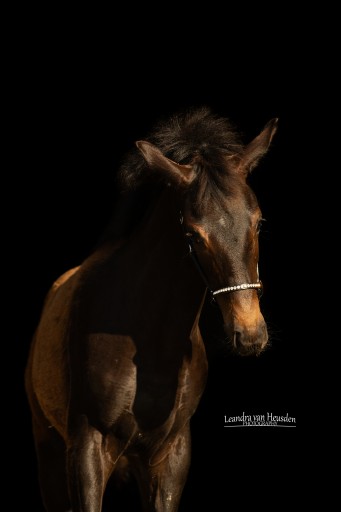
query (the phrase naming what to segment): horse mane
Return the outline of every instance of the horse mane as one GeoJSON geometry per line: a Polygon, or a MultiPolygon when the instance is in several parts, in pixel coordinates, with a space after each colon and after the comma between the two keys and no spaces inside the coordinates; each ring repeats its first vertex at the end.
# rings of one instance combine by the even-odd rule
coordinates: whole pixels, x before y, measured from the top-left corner
{"type": "MultiPolygon", "coordinates": [[[[197,179],[195,183],[199,189],[201,174],[206,174],[210,186],[224,186],[221,178],[226,176],[226,164],[222,159],[240,152],[243,148],[238,135],[231,122],[227,119],[214,115],[209,108],[203,107],[175,115],[167,121],[159,123],[145,140],[157,146],[165,156],[180,164],[189,164],[194,160],[197,167],[197,179]]],[[[119,174],[119,180],[123,190],[135,189],[148,180],[155,178],[148,168],[142,155],[136,147],[126,157],[121,166],[119,174]]]]}
{"type": "MultiPolygon", "coordinates": [[[[155,128],[144,140],[148,141],[158,147],[166,157],[180,164],[193,164],[197,176],[187,191],[193,198],[193,203],[199,210],[213,198],[219,198],[223,194],[231,194],[235,188],[236,180],[234,173],[229,174],[226,165],[226,157],[242,153],[243,147],[239,136],[231,122],[227,119],[216,116],[209,108],[203,107],[184,112],[176,115],[164,122],[160,122],[155,128]]],[[[152,199],[156,195],[155,190],[160,190],[165,184],[162,174],[151,171],[148,167],[140,151],[135,147],[124,158],[120,167],[118,175],[118,181],[120,192],[120,198],[116,206],[113,219],[101,241],[111,237],[123,237],[127,235],[141,218],[149,206],[152,199]]]]}

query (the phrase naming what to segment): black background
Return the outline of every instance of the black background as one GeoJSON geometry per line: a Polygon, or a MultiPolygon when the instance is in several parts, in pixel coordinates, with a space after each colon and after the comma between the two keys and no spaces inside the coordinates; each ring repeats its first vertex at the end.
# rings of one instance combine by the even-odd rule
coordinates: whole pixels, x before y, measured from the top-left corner
{"type": "MultiPolygon", "coordinates": [[[[293,67],[293,58],[299,50],[287,47],[284,40],[269,56],[268,47],[277,34],[275,29],[248,43],[247,50],[236,53],[237,41],[229,41],[219,29],[209,37],[203,30],[200,37],[179,28],[171,34],[159,27],[157,33],[141,29],[130,50],[131,30],[116,38],[111,36],[120,23],[116,20],[114,28],[93,33],[90,27],[52,27],[48,25],[22,39],[13,84],[13,123],[17,134],[12,177],[13,200],[11,204],[10,242],[6,250],[14,281],[7,299],[14,312],[10,339],[15,361],[15,377],[12,382],[15,424],[10,425],[20,451],[20,471],[24,478],[27,509],[41,511],[29,412],[23,388],[23,374],[31,337],[38,321],[44,297],[53,280],[66,270],[78,264],[89,254],[110,217],[116,197],[115,172],[124,153],[146,134],[159,119],[189,107],[207,105],[220,115],[228,117],[241,129],[245,143],[256,136],[270,118],[279,117],[279,129],[270,151],[250,179],[266,220],[260,243],[260,270],[265,289],[262,306],[272,339],[272,347],[258,359],[225,357],[215,340],[219,335],[219,328],[206,340],[210,363],[208,386],[192,423],[193,440],[191,469],[183,497],[181,510],[191,510],[202,504],[226,509],[235,500],[246,505],[267,505],[267,489],[271,489],[289,503],[295,487],[296,439],[300,424],[300,399],[298,389],[300,336],[295,323],[299,309],[292,286],[301,271],[300,257],[295,247],[302,221],[301,197],[291,178],[300,172],[300,165],[295,157],[299,140],[297,113],[304,100],[304,93],[293,67]],[[296,418],[298,428],[224,428],[224,416],[236,416],[243,413],[286,415],[296,418]],[[185,39],[174,47],[174,37],[185,39]]],[[[129,488],[124,498],[130,505],[123,510],[137,510],[133,489],[129,488]]],[[[219,315],[209,310],[204,314],[216,316],[219,324],[219,315]]],[[[108,507],[114,496],[108,495],[106,499],[108,507]]],[[[14,502],[23,498],[15,493],[14,502]]]]}

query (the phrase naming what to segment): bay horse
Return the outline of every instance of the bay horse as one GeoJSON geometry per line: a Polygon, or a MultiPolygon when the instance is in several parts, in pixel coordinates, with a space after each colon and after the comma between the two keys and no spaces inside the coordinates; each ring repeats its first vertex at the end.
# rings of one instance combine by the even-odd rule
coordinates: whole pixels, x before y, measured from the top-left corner
{"type": "Polygon", "coordinates": [[[197,407],[205,386],[207,369],[206,353],[199,327],[199,318],[206,294],[210,293],[220,308],[229,346],[240,355],[257,355],[265,348],[268,339],[267,328],[259,306],[258,292],[262,289],[258,274],[258,234],[262,215],[255,196],[247,182],[247,176],[267,151],[277,126],[277,119],[271,120],[256,138],[244,146],[228,120],[214,115],[209,109],[201,108],[174,117],[160,125],[127,156],[120,169],[121,197],[110,226],[95,250],[79,267],[69,270],[54,283],[47,297],[31,349],[26,372],[26,387],[31,409],[42,499],[47,512],[100,512],[107,482],[114,472],[129,470],[138,483],[143,509],[147,511],[174,512],[178,509],[190,462],[190,420],[197,407]]]}

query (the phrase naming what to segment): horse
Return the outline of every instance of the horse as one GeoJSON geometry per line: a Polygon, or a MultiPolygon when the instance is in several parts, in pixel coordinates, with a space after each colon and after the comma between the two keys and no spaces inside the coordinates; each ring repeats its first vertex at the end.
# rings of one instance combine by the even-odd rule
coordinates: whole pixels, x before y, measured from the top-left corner
{"type": "Polygon", "coordinates": [[[250,143],[244,144],[229,120],[218,116],[205,107],[179,114],[160,124],[143,140],[139,140],[123,161],[118,173],[121,195],[108,228],[93,252],[81,265],[68,271],[55,282],[47,295],[39,324],[34,335],[26,371],[26,388],[31,411],[42,499],[47,512],[100,512],[108,480],[115,474],[119,477],[128,472],[136,479],[143,509],[147,511],[176,512],[178,508],[190,465],[190,419],[196,410],[205,387],[208,365],[199,323],[204,300],[209,294],[220,308],[227,342],[231,350],[240,355],[259,355],[266,347],[268,340],[267,326],[260,310],[259,293],[263,288],[258,275],[259,242],[258,237],[262,216],[256,197],[247,182],[248,175],[267,152],[277,127],[277,119],[272,119],[250,143]]]}

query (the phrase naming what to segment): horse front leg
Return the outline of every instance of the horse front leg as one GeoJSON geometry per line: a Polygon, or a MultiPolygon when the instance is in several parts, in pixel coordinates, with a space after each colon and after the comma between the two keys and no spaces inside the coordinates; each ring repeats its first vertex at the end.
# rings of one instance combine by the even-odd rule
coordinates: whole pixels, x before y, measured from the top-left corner
{"type": "Polygon", "coordinates": [[[67,454],[68,468],[68,483],[73,512],[100,512],[102,507],[102,501],[106,483],[113,467],[112,459],[106,453],[104,448],[103,435],[88,423],[86,416],[82,416],[78,422],[77,428],[73,430],[69,445],[67,454]]]}
{"type": "Polygon", "coordinates": [[[137,477],[143,502],[144,510],[150,512],[176,512],[179,506],[183,489],[185,485],[190,463],[190,450],[191,442],[189,424],[182,431],[178,433],[171,445],[167,446],[165,454],[165,446],[160,453],[160,462],[154,465],[151,460],[148,465],[141,466],[137,477]]]}

